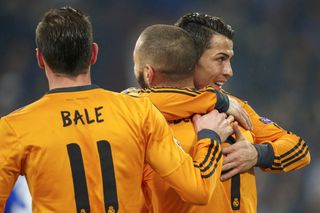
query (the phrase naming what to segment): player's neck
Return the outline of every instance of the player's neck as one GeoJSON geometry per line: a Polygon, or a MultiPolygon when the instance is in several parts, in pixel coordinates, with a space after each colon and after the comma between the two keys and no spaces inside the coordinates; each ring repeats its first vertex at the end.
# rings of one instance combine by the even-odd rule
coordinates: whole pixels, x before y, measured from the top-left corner
{"type": "Polygon", "coordinates": [[[195,87],[193,81],[192,77],[191,79],[187,79],[176,81],[164,81],[159,83],[155,85],[152,86],[164,87],[168,87],[185,88],[193,88],[195,87]]]}
{"type": "Polygon", "coordinates": [[[193,78],[191,77],[192,78],[180,79],[177,81],[170,80],[163,78],[154,79],[150,86],[153,87],[170,87],[185,88],[183,87],[193,88],[195,87],[193,82],[193,78]]]}
{"type": "Polygon", "coordinates": [[[58,88],[75,87],[78,86],[90,85],[91,84],[90,71],[86,72],[88,73],[77,75],[79,76],[69,76],[60,74],[56,74],[51,72],[46,72],[48,80],[49,86],[49,90],[55,89],[58,88]]]}

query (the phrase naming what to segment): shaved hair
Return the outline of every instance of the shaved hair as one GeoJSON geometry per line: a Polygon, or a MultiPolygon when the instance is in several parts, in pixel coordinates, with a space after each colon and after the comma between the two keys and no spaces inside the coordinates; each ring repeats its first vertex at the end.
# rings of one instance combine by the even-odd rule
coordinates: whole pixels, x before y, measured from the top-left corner
{"type": "Polygon", "coordinates": [[[156,72],[160,72],[167,79],[171,81],[178,81],[193,76],[197,59],[197,57],[193,40],[188,33],[184,30],[178,27],[170,25],[153,25],[146,28],[141,34],[137,42],[135,49],[135,53],[139,58],[141,67],[147,65],[145,64],[150,64],[154,68],[156,72]]]}

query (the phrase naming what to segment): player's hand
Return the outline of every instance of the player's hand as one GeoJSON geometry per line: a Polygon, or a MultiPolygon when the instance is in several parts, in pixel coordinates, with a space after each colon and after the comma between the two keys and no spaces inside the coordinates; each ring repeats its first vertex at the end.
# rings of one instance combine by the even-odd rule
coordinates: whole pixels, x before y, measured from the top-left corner
{"type": "Polygon", "coordinates": [[[229,115],[233,115],[236,121],[238,121],[241,126],[248,130],[252,130],[253,129],[251,120],[250,119],[248,114],[241,105],[241,104],[237,102],[234,98],[228,96],[229,98],[229,107],[226,113],[229,115]]]}
{"type": "Polygon", "coordinates": [[[227,147],[223,147],[222,152],[225,156],[223,162],[222,171],[225,172],[221,177],[222,181],[226,180],[237,174],[244,172],[250,169],[256,165],[258,159],[258,155],[257,151],[253,145],[249,142],[246,139],[239,130],[237,121],[235,122],[233,127],[236,138],[236,142],[232,145],[227,147]]]}
{"type": "Polygon", "coordinates": [[[192,120],[196,131],[197,132],[201,131],[203,129],[209,129],[215,131],[220,137],[221,141],[225,141],[227,137],[231,135],[233,133],[233,129],[230,124],[230,123],[234,121],[234,117],[230,115],[231,116],[228,116],[224,113],[220,113],[216,110],[214,110],[202,116],[197,114],[193,116],[192,120]]]}

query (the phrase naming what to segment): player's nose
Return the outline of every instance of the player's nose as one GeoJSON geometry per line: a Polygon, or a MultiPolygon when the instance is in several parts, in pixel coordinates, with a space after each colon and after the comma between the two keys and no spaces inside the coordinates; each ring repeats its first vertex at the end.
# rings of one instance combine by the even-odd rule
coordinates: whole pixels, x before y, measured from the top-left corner
{"type": "Polygon", "coordinates": [[[225,66],[224,73],[223,73],[226,77],[231,78],[233,76],[233,72],[232,68],[231,63],[229,63],[225,66]]]}

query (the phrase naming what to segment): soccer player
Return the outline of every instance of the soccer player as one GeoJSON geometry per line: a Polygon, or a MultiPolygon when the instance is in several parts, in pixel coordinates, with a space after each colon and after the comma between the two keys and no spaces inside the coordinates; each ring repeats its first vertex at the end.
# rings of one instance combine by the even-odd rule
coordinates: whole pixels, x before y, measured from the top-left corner
{"type": "MultiPolygon", "coordinates": [[[[149,88],[143,90],[130,88],[124,92],[136,97],[148,97],[165,116],[178,139],[182,141],[181,144],[184,150],[192,155],[194,147],[196,136],[190,120],[191,114],[200,113],[205,113],[214,107],[219,110],[227,110],[221,108],[221,96],[226,96],[215,90],[210,86],[199,90],[194,89],[193,78],[197,56],[192,38],[183,30],[177,27],[166,25],[153,25],[144,30],[137,41],[134,52],[134,67],[135,75],[142,88],[149,88]]],[[[145,170],[144,182],[146,199],[149,212],[192,212],[203,211],[226,211],[223,209],[215,209],[190,205],[181,200],[178,194],[172,190],[170,186],[163,181],[161,177],[153,172],[151,168],[147,166],[145,170]]],[[[223,202],[224,197],[220,193],[224,191],[224,187],[220,180],[221,171],[217,170],[213,173],[219,180],[216,187],[214,196],[216,202],[223,202]]],[[[245,138],[253,143],[253,136],[251,132],[240,127],[235,123],[234,128],[238,140],[245,138]]],[[[233,137],[227,140],[233,142],[233,137]]]]}
{"type": "Polygon", "coordinates": [[[233,131],[230,125],[232,117],[225,119],[226,115],[215,110],[203,116],[197,115],[193,119],[199,140],[194,147],[193,159],[180,148],[164,118],[148,99],[143,98],[139,99],[101,89],[90,81],[90,65],[96,62],[99,47],[93,41],[91,24],[87,16],[70,7],[49,10],[39,23],[36,30],[36,53],[38,64],[45,72],[49,85],[49,92],[37,101],[0,119],[0,212],[3,212],[6,200],[18,176],[22,174],[26,177],[33,201],[32,207],[34,212],[136,212],[140,211],[141,181],[144,166],[146,162],[187,201],[202,204],[207,203],[217,182],[212,173],[215,169],[220,171],[223,163],[217,158],[221,155],[220,140],[229,136],[233,131]],[[216,118],[216,122],[210,121],[216,118]]]}
{"type": "MultiPolygon", "coordinates": [[[[223,147],[224,159],[222,180],[226,180],[224,194],[226,198],[222,204],[217,203],[216,207],[223,206],[230,207],[230,210],[240,210],[240,212],[256,212],[257,206],[256,187],[254,175],[253,167],[259,167],[264,171],[282,173],[302,168],[310,163],[310,155],[307,145],[303,139],[293,133],[282,128],[272,121],[257,114],[245,100],[237,99],[248,113],[252,122],[253,127],[254,143],[249,143],[243,138],[232,145],[228,147],[223,147]],[[249,172],[251,176],[245,175],[249,172]]],[[[175,25],[180,27],[188,32],[194,40],[198,56],[198,61],[195,72],[194,81],[197,88],[201,88],[210,85],[222,91],[222,86],[232,77],[233,73],[230,60],[233,56],[233,36],[234,32],[231,26],[224,23],[220,18],[200,13],[190,13],[180,18],[175,25]]]]}

